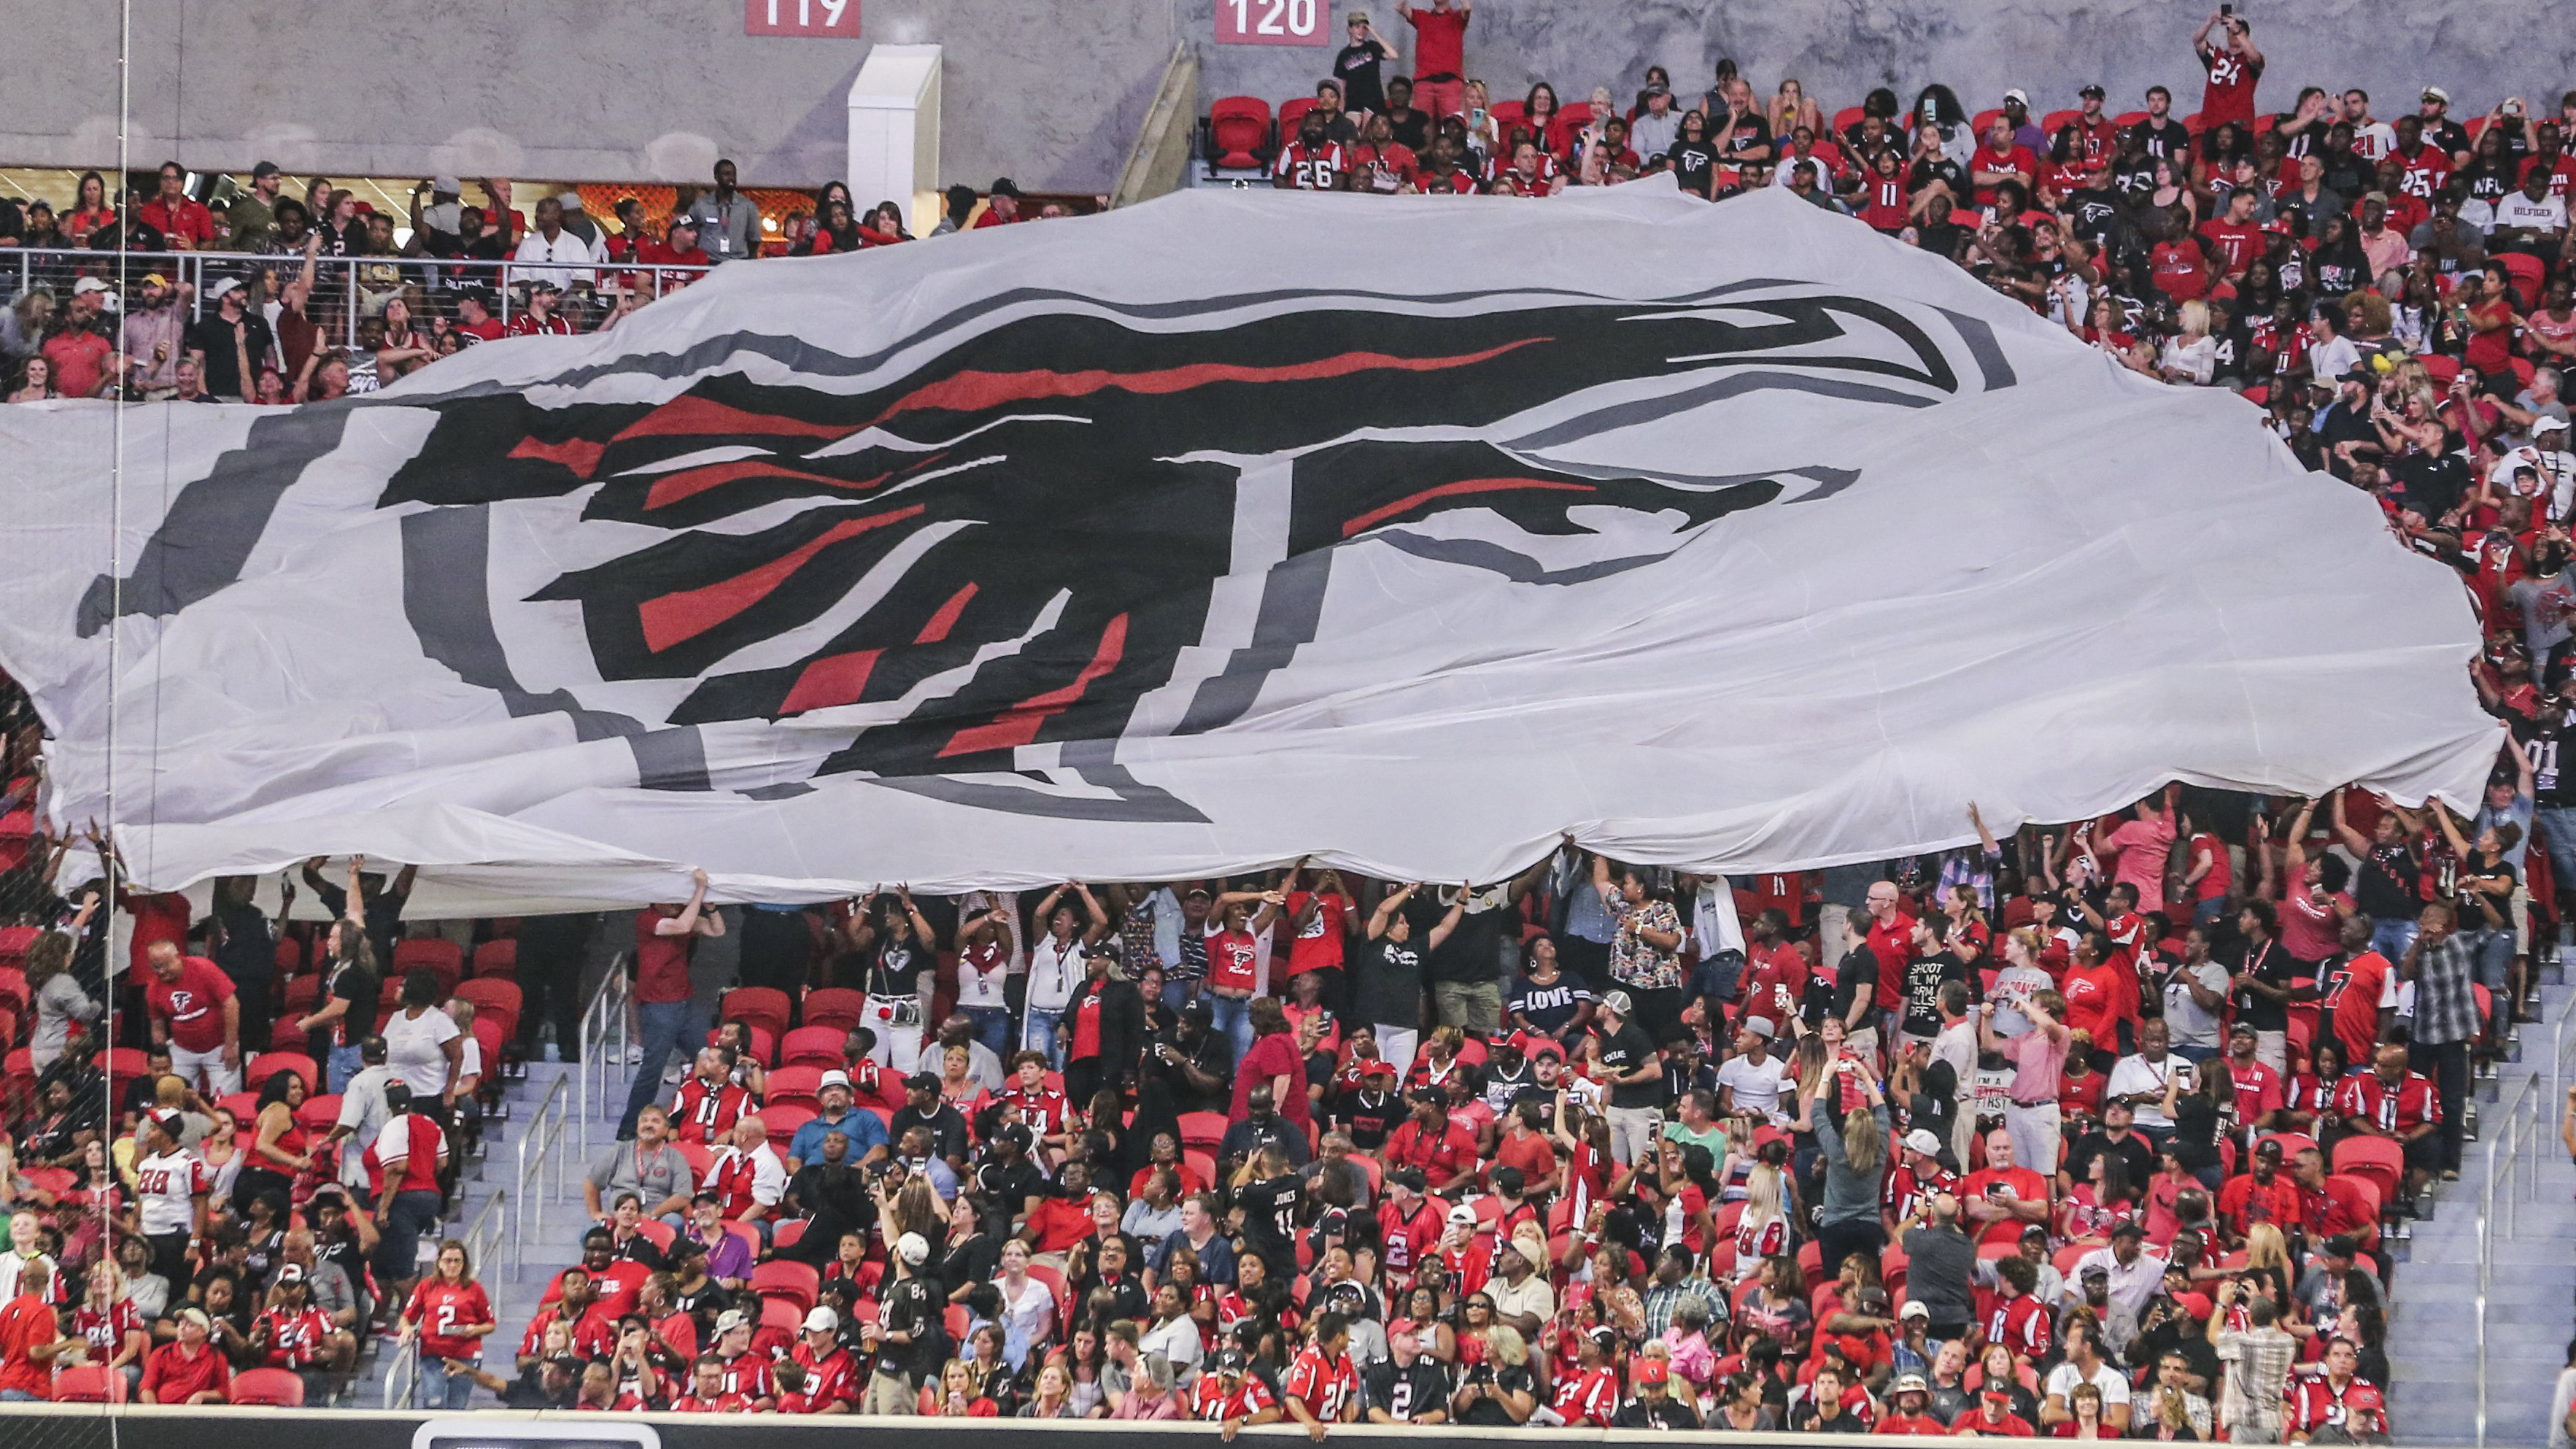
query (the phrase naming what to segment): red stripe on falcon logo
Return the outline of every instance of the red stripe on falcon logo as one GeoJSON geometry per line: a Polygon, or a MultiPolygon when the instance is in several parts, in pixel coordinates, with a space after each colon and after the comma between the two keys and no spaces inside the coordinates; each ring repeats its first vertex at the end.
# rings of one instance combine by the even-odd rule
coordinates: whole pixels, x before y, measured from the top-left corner
{"type": "Polygon", "coordinates": [[[589,480],[606,448],[605,444],[573,439],[557,443],[547,443],[533,437],[522,439],[507,456],[511,458],[556,463],[564,466],[581,479],[589,480]]]}
{"type": "Polygon", "coordinates": [[[876,420],[880,423],[909,411],[928,409],[975,413],[1019,401],[1086,396],[1107,389],[1150,395],[1170,394],[1222,382],[1263,383],[1320,380],[1373,371],[1425,372],[1470,366],[1550,338],[1528,338],[1471,354],[1431,358],[1411,358],[1371,352],[1345,353],[1308,362],[1269,367],[1210,363],[1135,373],[1034,371],[1013,373],[970,371],[919,388],[889,406],[876,420]]]}
{"type": "Polygon", "coordinates": [[[909,519],[924,512],[924,505],[915,505],[882,514],[843,521],[785,555],[731,578],[699,588],[660,596],[645,602],[637,608],[647,649],[658,653],[721,624],[761,601],[825,548],[882,527],[909,519]]]}
{"type": "Polygon", "coordinates": [[[1025,699],[988,724],[959,731],[939,753],[940,758],[1022,746],[1033,742],[1044,721],[1079,701],[1089,685],[1114,670],[1122,658],[1128,615],[1121,613],[1108,622],[1093,658],[1069,685],[1025,699]]]}
{"type": "Polygon", "coordinates": [[[873,489],[891,477],[891,473],[856,481],[787,468],[761,460],[741,460],[675,471],[658,479],[648,493],[646,508],[661,508],[731,482],[747,478],[779,478],[818,483],[839,489],[861,491],[873,489]]]}
{"type": "Polygon", "coordinates": [[[914,642],[918,645],[942,643],[953,629],[967,604],[978,591],[978,584],[970,581],[940,607],[922,629],[914,642]]]}
{"type": "Polygon", "coordinates": [[[882,651],[864,650],[828,656],[814,660],[804,668],[782,704],[780,713],[787,715],[857,702],[882,651]]]}
{"type": "Polygon", "coordinates": [[[643,437],[670,436],[734,436],[745,435],[838,438],[858,430],[854,427],[804,421],[783,416],[753,413],[699,396],[682,396],[659,406],[612,437],[611,442],[643,437]]]}

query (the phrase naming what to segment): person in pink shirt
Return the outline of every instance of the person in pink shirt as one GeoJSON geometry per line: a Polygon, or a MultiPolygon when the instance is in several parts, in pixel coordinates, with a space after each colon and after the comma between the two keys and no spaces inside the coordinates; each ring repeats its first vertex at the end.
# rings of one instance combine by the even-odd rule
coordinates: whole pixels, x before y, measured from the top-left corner
{"type": "Polygon", "coordinates": [[[2112,858],[2114,883],[2129,883],[2137,889],[2140,912],[2163,911],[2167,864],[2177,836],[2176,813],[2180,784],[2168,784],[2160,800],[2141,801],[2135,808],[2135,816],[2093,844],[2096,856],[2112,858]]]}

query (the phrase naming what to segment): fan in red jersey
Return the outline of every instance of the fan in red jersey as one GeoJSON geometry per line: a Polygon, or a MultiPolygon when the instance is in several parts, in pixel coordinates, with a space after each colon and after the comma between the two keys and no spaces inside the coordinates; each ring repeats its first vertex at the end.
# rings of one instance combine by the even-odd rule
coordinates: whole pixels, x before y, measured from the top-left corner
{"type": "Polygon", "coordinates": [[[1261,1379],[1250,1374],[1248,1359],[1240,1349],[1227,1348],[1216,1354],[1212,1368],[1197,1380],[1192,1393],[1191,1412],[1195,1419],[1221,1424],[1221,1437],[1231,1442],[1241,1428],[1278,1422],[1283,1410],[1261,1379]]]}
{"type": "Polygon", "coordinates": [[[1273,166],[1273,184],[1280,189],[1319,190],[1343,190],[1348,188],[1349,156],[1342,144],[1328,137],[1326,118],[1319,110],[1308,110],[1300,120],[1298,136],[1282,149],[1273,166]]]}
{"type": "Polygon", "coordinates": [[[2294,1375],[2286,1391],[2288,1443],[2308,1443],[2319,1431],[2331,1428],[2341,1432],[2337,1442],[2373,1442],[2389,1434],[2384,1397],[2378,1388],[2357,1378],[2358,1351],[2351,1341],[2336,1337],[2325,1350],[2323,1373],[2294,1375]]]}

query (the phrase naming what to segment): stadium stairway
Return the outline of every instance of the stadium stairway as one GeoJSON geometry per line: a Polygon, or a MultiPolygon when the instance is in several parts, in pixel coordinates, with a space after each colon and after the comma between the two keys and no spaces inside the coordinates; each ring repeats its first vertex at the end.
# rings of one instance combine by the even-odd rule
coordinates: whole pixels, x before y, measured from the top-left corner
{"type": "Polygon", "coordinates": [[[2480,1139],[2465,1144],[2460,1181],[2437,1186],[2434,1206],[2400,1247],[2389,1318],[2390,1408],[2395,1439],[2409,1445],[2471,1445],[2478,1442],[2479,1359],[2478,1320],[2481,1202],[2492,1156],[2507,1135],[2519,1144],[2513,1160],[2526,1188],[2507,1229],[2500,1186],[2492,1272],[2486,1290],[2487,1416],[2484,1441],[2491,1445],[2537,1445],[2547,1442],[2549,1398],[2576,1320],[2576,1171],[2556,1141],[2568,1071],[2552,1072],[2561,1043],[2576,1026],[2576,987],[2566,979],[2571,952],[2538,967],[2538,1022],[2520,1026],[2518,1048],[2476,1087],[2480,1139]],[[2505,1114],[2526,1086],[2538,1100],[2532,1126],[2508,1135],[2505,1114]]]}

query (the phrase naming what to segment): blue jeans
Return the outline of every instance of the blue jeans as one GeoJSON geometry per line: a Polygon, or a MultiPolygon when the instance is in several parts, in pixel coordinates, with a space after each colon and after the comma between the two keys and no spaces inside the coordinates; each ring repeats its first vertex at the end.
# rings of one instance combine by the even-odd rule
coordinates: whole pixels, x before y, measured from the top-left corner
{"type": "MultiPolygon", "coordinates": [[[[2515,933],[2510,927],[2474,933],[2476,980],[2487,987],[2492,994],[2502,998],[2509,988],[2511,967],[2514,955],[2515,933]]],[[[2501,1010],[2498,1015],[2500,1021],[2504,1019],[2501,1010]]]]}
{"type": "Polygon", "coordinates": [[[1210,993],[1205,996],[1213,1011],[1213,1030],[1228,1037],[1232,1045],[1233,1060],[1239,1062],[1247,1055],[1253,1040],[1252,1028],[1248,1016],[1249,999],[1236,999],[1210,993]]]}
{"type": "Polygon", "coordinates": [[[661,1003],[638,1003],[636,1008],[642,1044],[642,1060],[638,1068],[616,1133],[620,1141],[635,1138],[637,1120],[643,1108],[659,1101],[662,1093],[662,1076],[671,1052],[682,1047],[690,1024],[692,1003],[685,1001],[661,1003]]]}
{"type": "Polygon", "coordinates": [[[330,1047],[326,1067],[328,1091],[335,1094],[344,1092],[348,1082],[363,1066],[359,1048],[355,1045],[330,1047]]]}
{"type": "Polygon", "coordinates": [[[415,1410],[435,1412],[461,1411],[467,1408],[475,1384],[472,1378],[462,1373],[450,1375],[443,1360],[424,1353],[419,1359],[414,1398],[415,1410]]]}
{"type": "Polygon", "coordinates": [[[1176,1013],[1184,1008],[1198,994],[1201,982],[1199,978],[1167,978],[1162,993],[1162,1002],[1166,1008],[1176,1013]]]}
{"type": "Polygon", "coordinates": [[[2372,948],[2388,960],[2392,966],[2402,966],[2406,952],[2415,940],[2419,930],[2419,924],[2412,919],[2374,921],[2372,937],[2372,948]]]}
{"type": "Polygon", "coordinates": [[[973,1036],[1005,1063],[1012,1053],[1009,1040],[1010,1030],[1010,1013],[1006,1007],[964,1007],[959,1010],[973,1023],[973,1036]]]}
{"type": "Polygon", "coordinates": [[[0,1390],[0,1402],[48,1402],[46,1396],[35,1394],[27,1391],[15,1389],[0,1390]]]}
{"type": "Polygon", "coordinates": [[[1060,1069],[1062,1064],[1059,1046],[1059,1030],[1060,1012],[1033,1006],[1027,1007],[1023,1043],[1023,1048],[1037,1051],[1044,1055],[1050,1070],[1060,1069]]]}

